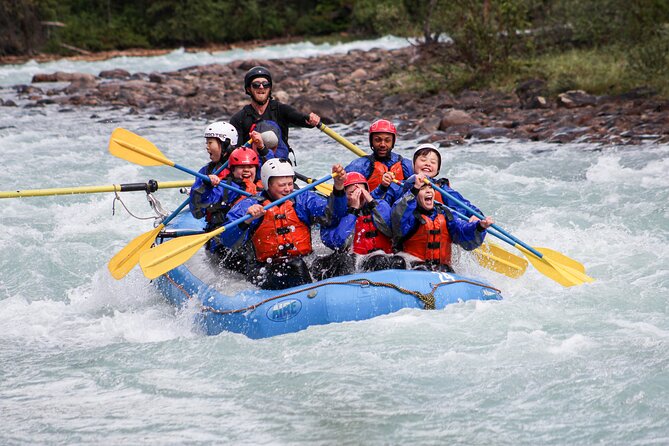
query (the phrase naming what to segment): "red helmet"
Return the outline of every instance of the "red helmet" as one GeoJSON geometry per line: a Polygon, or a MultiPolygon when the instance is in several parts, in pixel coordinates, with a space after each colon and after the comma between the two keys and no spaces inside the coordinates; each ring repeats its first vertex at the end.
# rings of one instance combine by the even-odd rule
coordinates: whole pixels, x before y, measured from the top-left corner
{"type": "Polygon", "coordinates": [[[253,149],[245,147],[241,147],[236,149],[230,154],[229,161],[229,167],[242,166],[259,166],[259,159],[256,153],[253,149]]]}
{"type": "Polygon", "coordinates": [[[356,184],[364,184],[369,191],[369,187],[366,179],[361,173],[357,172],[348,172],[345,179],[344,186],[345,187],[356,184]]]}
{"type": "Polygon", "coordinates": [[[393,123],[389,121],[384,119],[380,119],[372,123],[369,129],[369,133],[370,147],[373,148],[372,143],[372,133],[389,133],[393,135],[393,147],[396,139],[397,132],[396,128],[393,123]]]}

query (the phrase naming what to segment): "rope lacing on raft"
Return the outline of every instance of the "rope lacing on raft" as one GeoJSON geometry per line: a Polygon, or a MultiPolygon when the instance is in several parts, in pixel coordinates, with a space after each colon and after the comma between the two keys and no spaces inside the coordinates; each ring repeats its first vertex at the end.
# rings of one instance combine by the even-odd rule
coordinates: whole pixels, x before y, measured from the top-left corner
{"type": "MultiPolygon", "coordinates": [[[[329,285],[357,285],[363,287],[367,287],[372,286],[390,288],[404,294],[411,295],[420,300],[424,305],[424,309],[429,310],[435,309],[435,299],[434,294],[437,289],[442,286],[458,283],[466,283],[489,289],[501,294],[501,290],[485,284],[473,281],[462,279],[444,282],[440,282],[434,285],[429,293],[423,293],[401,287],[393,283],[372,281],[368,279],[353,279],[346,281],[330,281],[322,283],[318,283],[307,287],[273,296],[257,303],[243,308],[227,310],[219,310],[205,305],[201,305],[201,310],[205,310],[217,314],[231,314],[251,311],[268,302],[308,291],[329,285]]],[[[174,281],[168,274],[164,276],[192,300],[192,296],[185,289],[174,281]]]]}
{"type": "Polygon", "coordinates": [[[120,203],[129,215],[136,219],[141,220],[146,220],[155,219],[154,226],[156,226],[170,214],[165,211],[160,202],[151,192],[147,192],[147,200],[151,209],[155,212],[156,216],[141,217],[136,215],[132,213],[123,201],[119,195],[118,191],[114,191],[115,197],[112,204],[112,215],[115,215],[115,205],[116,201],[120,202],[120,203]]]}

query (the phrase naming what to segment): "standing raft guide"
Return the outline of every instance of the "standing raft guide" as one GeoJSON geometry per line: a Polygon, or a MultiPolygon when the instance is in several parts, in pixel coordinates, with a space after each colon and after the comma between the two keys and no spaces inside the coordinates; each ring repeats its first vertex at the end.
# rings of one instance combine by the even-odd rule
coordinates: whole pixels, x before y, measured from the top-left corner
{"type": "MultiPolygon", "coordinates": [[[[409,308],[441,309],[449,304],[473,300],[501,300],[501,291],[485,281],[458,275],[451,267],[451,243],[457,243],[473,253],[480,266],[515,279],[521,277],[530,263],[542,274],[566,287],[592,282],[581,263],[552,249],[530,246],[496,224],[442,180],[435,180],[442,160],[436,147],[418,147],[413,163],[392,152],[398,135],[393,123],[382,119],[371,124],[369,133],[371,156],[322,123],[316,114],[302,115],[288,106],[271,102],[271,73],[256,66],[245,77],[245,89],[253,101],[240,116],[246,116],[243,126],[217,122],[206,127],[205,135],[210,162],[197,172],[168,159],[151,141],[120,127],[112,133],[108,148],[112,155],[142,166],[171,166],[196,178],[188,198],[171,213],[159,216],[155,228],[134,238],[109,261],[108,268],[113,278],[122,279],[139,263],[146,277],[153,280],[168,301],[178,308],[197,302],[195,324],[211,336],[228,330],[256,339],[299,331],[313,325],[363,320],[409,308]],[[282,127],[291,123],[309,127],[314,126],[360,157],[344,169],[339,165],[334,165],[331,174],[317,180],[296,172],[287,158],[290,149],[282,127]],[[193,262],[213,262],[220,263],[220,274],[247,274],[248,290],[229,296],[193,272],[193,262]],[[312,253],[312,225],[318,225],[325,245],[334,250],[330,256],[318,258],[310,270],[304,259],[312,253]],[[489,234],[520,250],[523,258],[485,240],[489,234]],[[320,266],[335,263],[349,266],[332,274],[319,274],[320,266]],[[204,246],[209,254],[189,260],[204,246]],[[296,177],[307,184],[297,189],[296,177]],[[334,187],[326,182],[334,179],[334,187]]],[[[0,192],[0,198],[7,198],[67,193],[67,188],[57,190],[0,192]]],[[[104,187],[70,188],[71,193],[105,192],[104,187]]],[[[151,188],[135,186],[124,189],[155,192],[159,183],[153,182],[151,188]]]]}

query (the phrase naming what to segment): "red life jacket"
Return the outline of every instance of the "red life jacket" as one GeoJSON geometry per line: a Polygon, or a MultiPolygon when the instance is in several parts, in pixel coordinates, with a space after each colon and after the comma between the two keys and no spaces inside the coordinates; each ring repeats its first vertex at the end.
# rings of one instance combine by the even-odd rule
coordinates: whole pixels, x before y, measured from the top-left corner
{"type": "MultiPolygon", "coordinates": [[[[311,229],[299,219],[294,207],[293,201],[289,200],[267,210],[260,224],[254,233],[251,239],[254,247],[257,261],[263,262],[270,258],[283,257],[293,257],[307,255],[312,252],[311,229]]],[[[266,206],[271,201],[265,200],[261,205],[266,206]]]]}
{"type": "Polygon", "coordinates": [[[368,179],[367,179],[369,187],[370,192],[377,188],[381,184],[382,180],[383,174],[389,171],[394,172],[396,180],[402,181],[405,179],[402,167],[402,158],[400,157],[396,163],[389,168],[383,163],[378,161],[375,161],[373,157],[369,157],[374,163],[372,172],[368,179]]]}
{"type": "Polygon", "coordinates": [[[392,243],[389,237],[380,232],[374,225],[372,215],[359,215],[356,220],[354,231],[353,248],[353,253],[364,255],[380,249],[386,253],[392,253],[392,243]]]}
{"type": "Polygon", "coordinates": [[[447,228],[447,220],[443,214],[438,214],[434,220],[425,215],[421,215],[422,219],[416,232],[408,239],[403,242],[403,251],[416,257],[424,261],[429,261],[441,264],[451,265],[451,238],[447,228]]]}

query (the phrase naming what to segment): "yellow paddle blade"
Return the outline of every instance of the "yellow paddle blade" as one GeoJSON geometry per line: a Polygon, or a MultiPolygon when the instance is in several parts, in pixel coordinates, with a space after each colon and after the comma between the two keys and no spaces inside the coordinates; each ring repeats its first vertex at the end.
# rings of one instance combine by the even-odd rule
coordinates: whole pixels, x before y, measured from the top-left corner
{"type": "Polygon", "coordinates": [[[332,194],[333,189],[333,185],[329,184],[322,183],[322,184],[316,186],[315,188],[317,192],[326,197],[332,194]]]}
{"type": "Polygon", "coordinates": [[[141,136],[122,128],[116,128],[110,137],[109,150],[112,155],[143,166],[153,166],[164,165],[173,166],[176,164],[165,157],[155,145],[141,136]]]}
{"type": "Polygon", "coordinates": [[[595,280],[582,272],[569,266],[552,259],[542,252],[543,256],[541,259],[528,250],[517,244],[515,246],[524,253],[535,268],[540,272],[546,276],[566,287],[578,285],[585,283],[593,282],[595,280]]]}
{"type": "Polygon", "coordinates": [[[517,278],[523,275],[527,268],[528,264],[527,260],[513,254],[492,243],[484,243],[482,246],[473,251],[475,257],[480,265],[486,268],[512,278],[517,278]]]}
{"type": "Polygon", "coordinates": [[[151,247],[157,236],[164,227],[161,223],[159,226],[152,230],[138,236],[129,243],[110,260],[108,264],[108,268],[111,274],[115,279],[119,280],[126,276],[134,267],[139,261],[140,255],[151,247]]]}
{"type": "Polygon", "coordinates": [[[541,247],[533,247],[538,251],[551,260],[575,270],[585,273],[585,268],[583,264],[559,252],[549,248],[541,247]]]}
{"type": "Polygon", "coordinates": [[[210,239],[223,231],[218,230],[210,233],[180,237],[161,244],[141,254],[139,263],[146,277],[150,279],[154,279],[183,264],[195,254],[210,239]]]}

